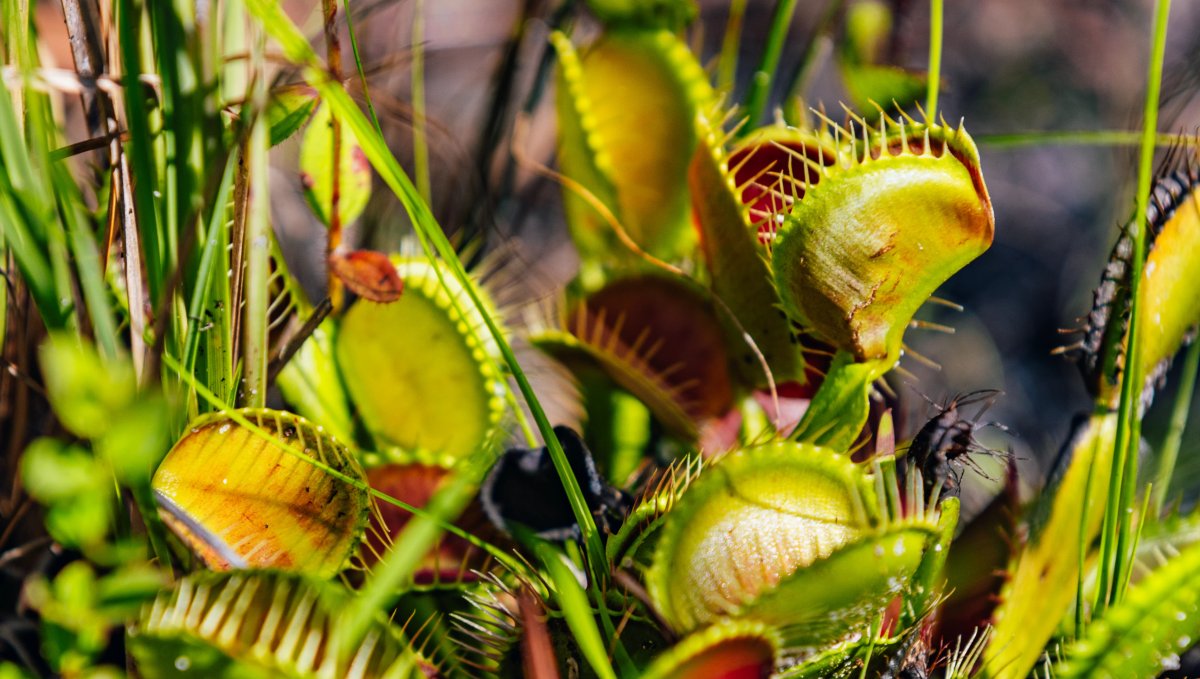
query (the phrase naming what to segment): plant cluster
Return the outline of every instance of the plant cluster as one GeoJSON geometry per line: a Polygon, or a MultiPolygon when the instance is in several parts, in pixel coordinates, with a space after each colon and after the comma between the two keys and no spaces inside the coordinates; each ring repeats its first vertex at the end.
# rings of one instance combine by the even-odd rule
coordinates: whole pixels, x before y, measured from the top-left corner
{"type": "MultiPolygon", "coordinates": [[[[514,275],[509,250],[452,242],[432,215],[419,0],[413,47],[414,181],[386,143],[346,2],[323,1],[324,58],[276,0],[63,2],[77,69],[69,73],[42,67],[28,3],[4,2],[0,126],[0,253],[5,263],[3,404],[29,416],[9,429],[23,515],[35,503],[45,531],[19,593],[13,653],[0,675],[265,677],[556,676],[637,677],[1157,677],[1200,639],[1199,520],[1166,496],[1200,358],[1200,174],[1192,139],[1177,139],[1154,173],[1159,85],[1170,2],[1157,1],[1136,207],[1114,250],[1077,343],[1063,348],[1078,359],[1095,405],[1076,425],[1047,492],[1022,505],[1011,459],[977,438],[995,390],[956,395],[910,435],[893,414],[905,395],[893,386],[918,309],[992,243],[996,223],[978,147],[963,123],[948,124],[938,110],[941,0],[933,0],[928,74],[885,64],[881,46],[894,17],[883,1],[831,2],[820,30],[837,35],[836,58],[852,107],[806,109],[804,68],[768,125],[763,123],[795,1],[779,1],[745,101],[731,101],[744,2],[732,1],[724,51],[710,73],[685,39],[696,15],[690,0],[591,0],[557,5],[540,78],[552,79],[558,139],[555,169],[512,154],[562,187],[565,226],[579,255],[578,275],[549,298],[522,305],[496,302],[495,280],[514,275]],[[313,215],[325,226],[323,299],[312,302],[282,255],[271,224],[271,149],[296,136],[300,151],[296,172],[313,215]],[[1155,456],[1151,484],[1139,470],[1140,423],[1177,352],[1187,351],[1173,438],[1155,456]],[[345,236],[380,185],[397,196],[413,228],[399,252],[374,251],[345,236]],[[1006,478],[1005,489],[968,525],[960,521],[959,487],[985,464],[1006,478]],[[59,97],[80,96],[90,139],[66,145],[59,97]],[[344,65],[339,22],[347,21],[354,68],[344,65]]],[[[5,564],[32,556],[24,549],[0,553],[5,564]]]]}

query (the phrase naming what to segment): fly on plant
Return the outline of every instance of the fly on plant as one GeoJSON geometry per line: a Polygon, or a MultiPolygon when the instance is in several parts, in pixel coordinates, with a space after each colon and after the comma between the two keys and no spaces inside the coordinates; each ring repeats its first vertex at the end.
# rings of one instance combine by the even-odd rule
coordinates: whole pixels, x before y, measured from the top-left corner
{"type": "Polygon", "coordinates": [[[924,424],[913,439],[905,456],[905,464],[900,466],[907,474],[914,470],[920,470],[926,499],[931,499],[936,492],[942,496],[958,495],[964,466],[969,465],[986,476],[970,459],[971,454],[1003,454],[983,446],[975,439],[975,433],[979,428],[989,426],[1005,430],[1003,425],[989,422],[981,424],[979,420],[994,403],[995,399],[1003,393],[990,388],[956,396],[943,405],[933,403],[940,413],[924,424]],[[963,417],[962,409],[977,404],[981,406],[972,418],[963,417]]]}
{"type": "MultiPolygon", "coordinates": [[[[537,537],[548,540],[567,540],[580,538],[580,530],[549,453],[548,446],[537,448],[511,448],[503,454],[489,473],[483,484],[480,495],[485,512],[497,527],[511,534],[514,524],[519,524],[532,530],[537,537]]],[[[578,434],[570,428],[561,425],[553,427],[573,474],[578,482],[587,505],[602,533],[612,533],[617,530],[632,506],[632,499],[627,493],[606,483],[597,471],[591,454],[578,434]]]]}

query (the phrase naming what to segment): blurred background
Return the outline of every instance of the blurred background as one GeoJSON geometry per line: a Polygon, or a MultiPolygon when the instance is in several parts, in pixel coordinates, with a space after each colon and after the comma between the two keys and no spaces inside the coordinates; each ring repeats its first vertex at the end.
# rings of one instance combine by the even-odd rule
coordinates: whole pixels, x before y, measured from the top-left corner
{"type": "MultiPolygon", "coordinates": [[[[983,429],[979,436],[988,447],[1013,449],[1031,483],[1046,471],[1068,434],[1071,418],[1090,406],[1075,364],[1051,350],[1072,340],[1058,331],[1080,326],[1119,228],[1132,215],[1136,147],[1064,144],[1028,135],[1022,144],[1001,138],[1015,133],[1138,129],[1144,92],[1151,4],[1148,0],[952,0],[946,3],[941,112],[950,121],[961,117],[978,144],[997,219],[993,248],[946,284],[940,295],[965,307],[962,313],[928,304],[917,317],[955,327],[956,335],[910,330],[907,343],[943,366],[939,372],[908,359],[903,366],[915,376],[893,381],[905,400],[910,433],[952,396],[985,388],[1003,391],[983,418],[1008,427],[983,429]]],[[[512,299],[543,297],[570,278],[577,263],[564,229],[560,187],[514,162],[512,148],[545,165],[554,164],[553,72],[546,37],[567,16],[584,32],[590,23],[581,7],[569,12],[554,0],[430,0],[422,7],[434,212],[446,229],[491,251],[502,247],[517,281],[512,299]]],[[[371,91],[393,150],[411,168],[412,132],[411,83],[414,1],[376,2],[356,0],[350,4],[371,91]]],[[[320,294],[324,269],[321,228],[304,203],[297,171],[298,135],[275,152],[272,199],[276,228],[295,271],[301,274],[313,296],[320,294]]],[[[1178,2],[1171,12],[1161,131],[1195,132],[1200,120],[1200,4],[1178,2]]],[[[834,111],[847,99],[831,49],[840,23],[835,13],[830,34],[813,38],[829,7],[827,2],[800,2],[789,32],[779,73],[792,74],[814,38],[816,58],[805,103],[834,111]]],[[[890,0],[896,23],[886,48],[889,63],[922,71],[928,60],[928,2],[890,0]]],[[[397,248],[408,229],[401,207],[381,185],[352,235],[364,246],[385,250],[397,248]]],[[[758,61],[776,2],[748,0],[734,101],[739,99],[758,61]]],[[[715,63],[729,11],[727,2],[704,1],[688,38],[707,67],[715,63]]],[[[40,24],[48,60],[71,66],[58,2],[40,3],[40,24]]],[[[1175,482],[1182,487],[1200,487],[1200,426],[1193,426],[1185,441],[1175,482]]],[[[1173,395],[1174,372],[1148,418],[1145,434],[1152,447],[1161,440],[1173,395]]],[[[319,2],[284,3],[320,45],[319,2]]],[[[351,92],[360,93],[343,21],[344,70],[351,92]]],[[[1200,401],[1191,420],[1200,423],[1200,401]]],[[[787,83],[777,83],[776,102],[787,83]]],[[[296,77],[281,71],[281,83],[296,77]]]]}

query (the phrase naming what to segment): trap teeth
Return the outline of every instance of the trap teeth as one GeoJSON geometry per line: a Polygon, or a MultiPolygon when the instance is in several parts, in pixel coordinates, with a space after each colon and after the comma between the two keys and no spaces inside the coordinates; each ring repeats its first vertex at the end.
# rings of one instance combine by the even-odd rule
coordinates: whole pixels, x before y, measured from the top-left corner
{"type": "Polygon", "coordinates": [[[780,643],[777,633],[767,625],[751,621],[727,620],[692,634],[661,655],[643,674],[643,679],[704,679],[710,677],[765,677],[771,674],[780,643]]]}
{"type": "Polygon", "coordinates": [[[856,161],[827,167],[820,183],[809,186],[802,199],[792,205],[778,231],[771,252],[773,274],[784,308],[791,318],[860,361],[897,358],[905,331],[915,312],[944,281],[991,246],[995,220],[973,143],[965,133],[957,134],[941,126],[886,125],[866,139],[867,150],[838,154],[856,161]]]}
{"type": "Polygon", "coordinates": [[[875,618],[906,587],[938,529],[922,516],[903,521],[882,521],[869,478],[846,457],[821,447],[795,443],[777,443],[728,454],[705,470],[666,517],[647,579],[647,591],[655,606],[676,629],[685,632],[730,616],[780,626],[790,644],[821,644],[875,618]]]}
{"type": "Polygon", "coordinates": [[[317,463],[353,480],[363,481],[363,471],[348,450],[313,424],[289,413],[261,409],[250,409],[200,418],[172,448],[154,475],[152,485],[161,517],[174,533],[211,569],[272,568],[298,570],[327,578],[342,568],[365,530],[370,500],[367,492],[313,464],[317,463]]]}
{"type": "MultiPolygon", "coordinates": [[[[486,567],[486,556],[483,551],[458,535],[444,533],[438,542],[423,558],[413,575],[413,585],[420,586],[456,585],[477,579],[476,573],[486,567]]],[[[449,470],[440,466],[410,462],[384,464],[367,470],[367,478],[372,488],[415,507],[424,508],[450,475],[449,470]]],[[[400,535],[412,516],[407,509],[385,502],[380,502],[378,515],[373,515],[363,553],[364,561],[368,567],[384,558],[391,547],[393,539],[400,535]]],[[[470,534],[493,539],[480,506],[475,502],[468,507],[455,523],[470,534]]]]}

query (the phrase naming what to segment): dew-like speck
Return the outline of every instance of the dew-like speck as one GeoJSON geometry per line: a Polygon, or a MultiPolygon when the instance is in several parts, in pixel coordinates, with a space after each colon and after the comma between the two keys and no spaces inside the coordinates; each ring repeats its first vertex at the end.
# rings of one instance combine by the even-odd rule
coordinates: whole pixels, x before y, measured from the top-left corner
{"type": "Polygon", "coordinates": [[[1179,654],[1170,654],[1162,659],[1160,663],[1161,668],[1166,671],[1178,670],[1181,666],[1179,654]]]}
{"type": "Polygon", "coordinates": [[[186,656],[180,656],[175,659],[174,664],[175,667],[178,671],[183,672],[189,670],[191,663],[190,659],[186,656]]]}
{"type": "Polygon", "coordinates": [[[1189,648],[1191,644],[1191,640],[1190,636],[1184,635],[1177,640],[1177,644],[1179,648],[1184,649],[1189,648]]]}
{"type": "Polygon", "coordinates": [[[938,544],[934,546],[934,550],[935,552],[939,552],[943,551],[943,545],[939,544],[938,544]]]}
{"type": "Polygon", "coordinates": [[[883,557],[885,553],[884,549],[882,545],[877,545],[874,551],[876,557],[883,557]]]}
{"type": "Polygon", "coordinates": [[[218,430],[218,434],[224,434],[229,431],[232,426],[228,422],[221,425],[218,430]]]}
{"type": "Polygon", "coordinates": [[[1178,621],[1185,621],[1187,618],[1187,614],[1183,611],[1178,611],[1175,616],[1178,621]]]}

